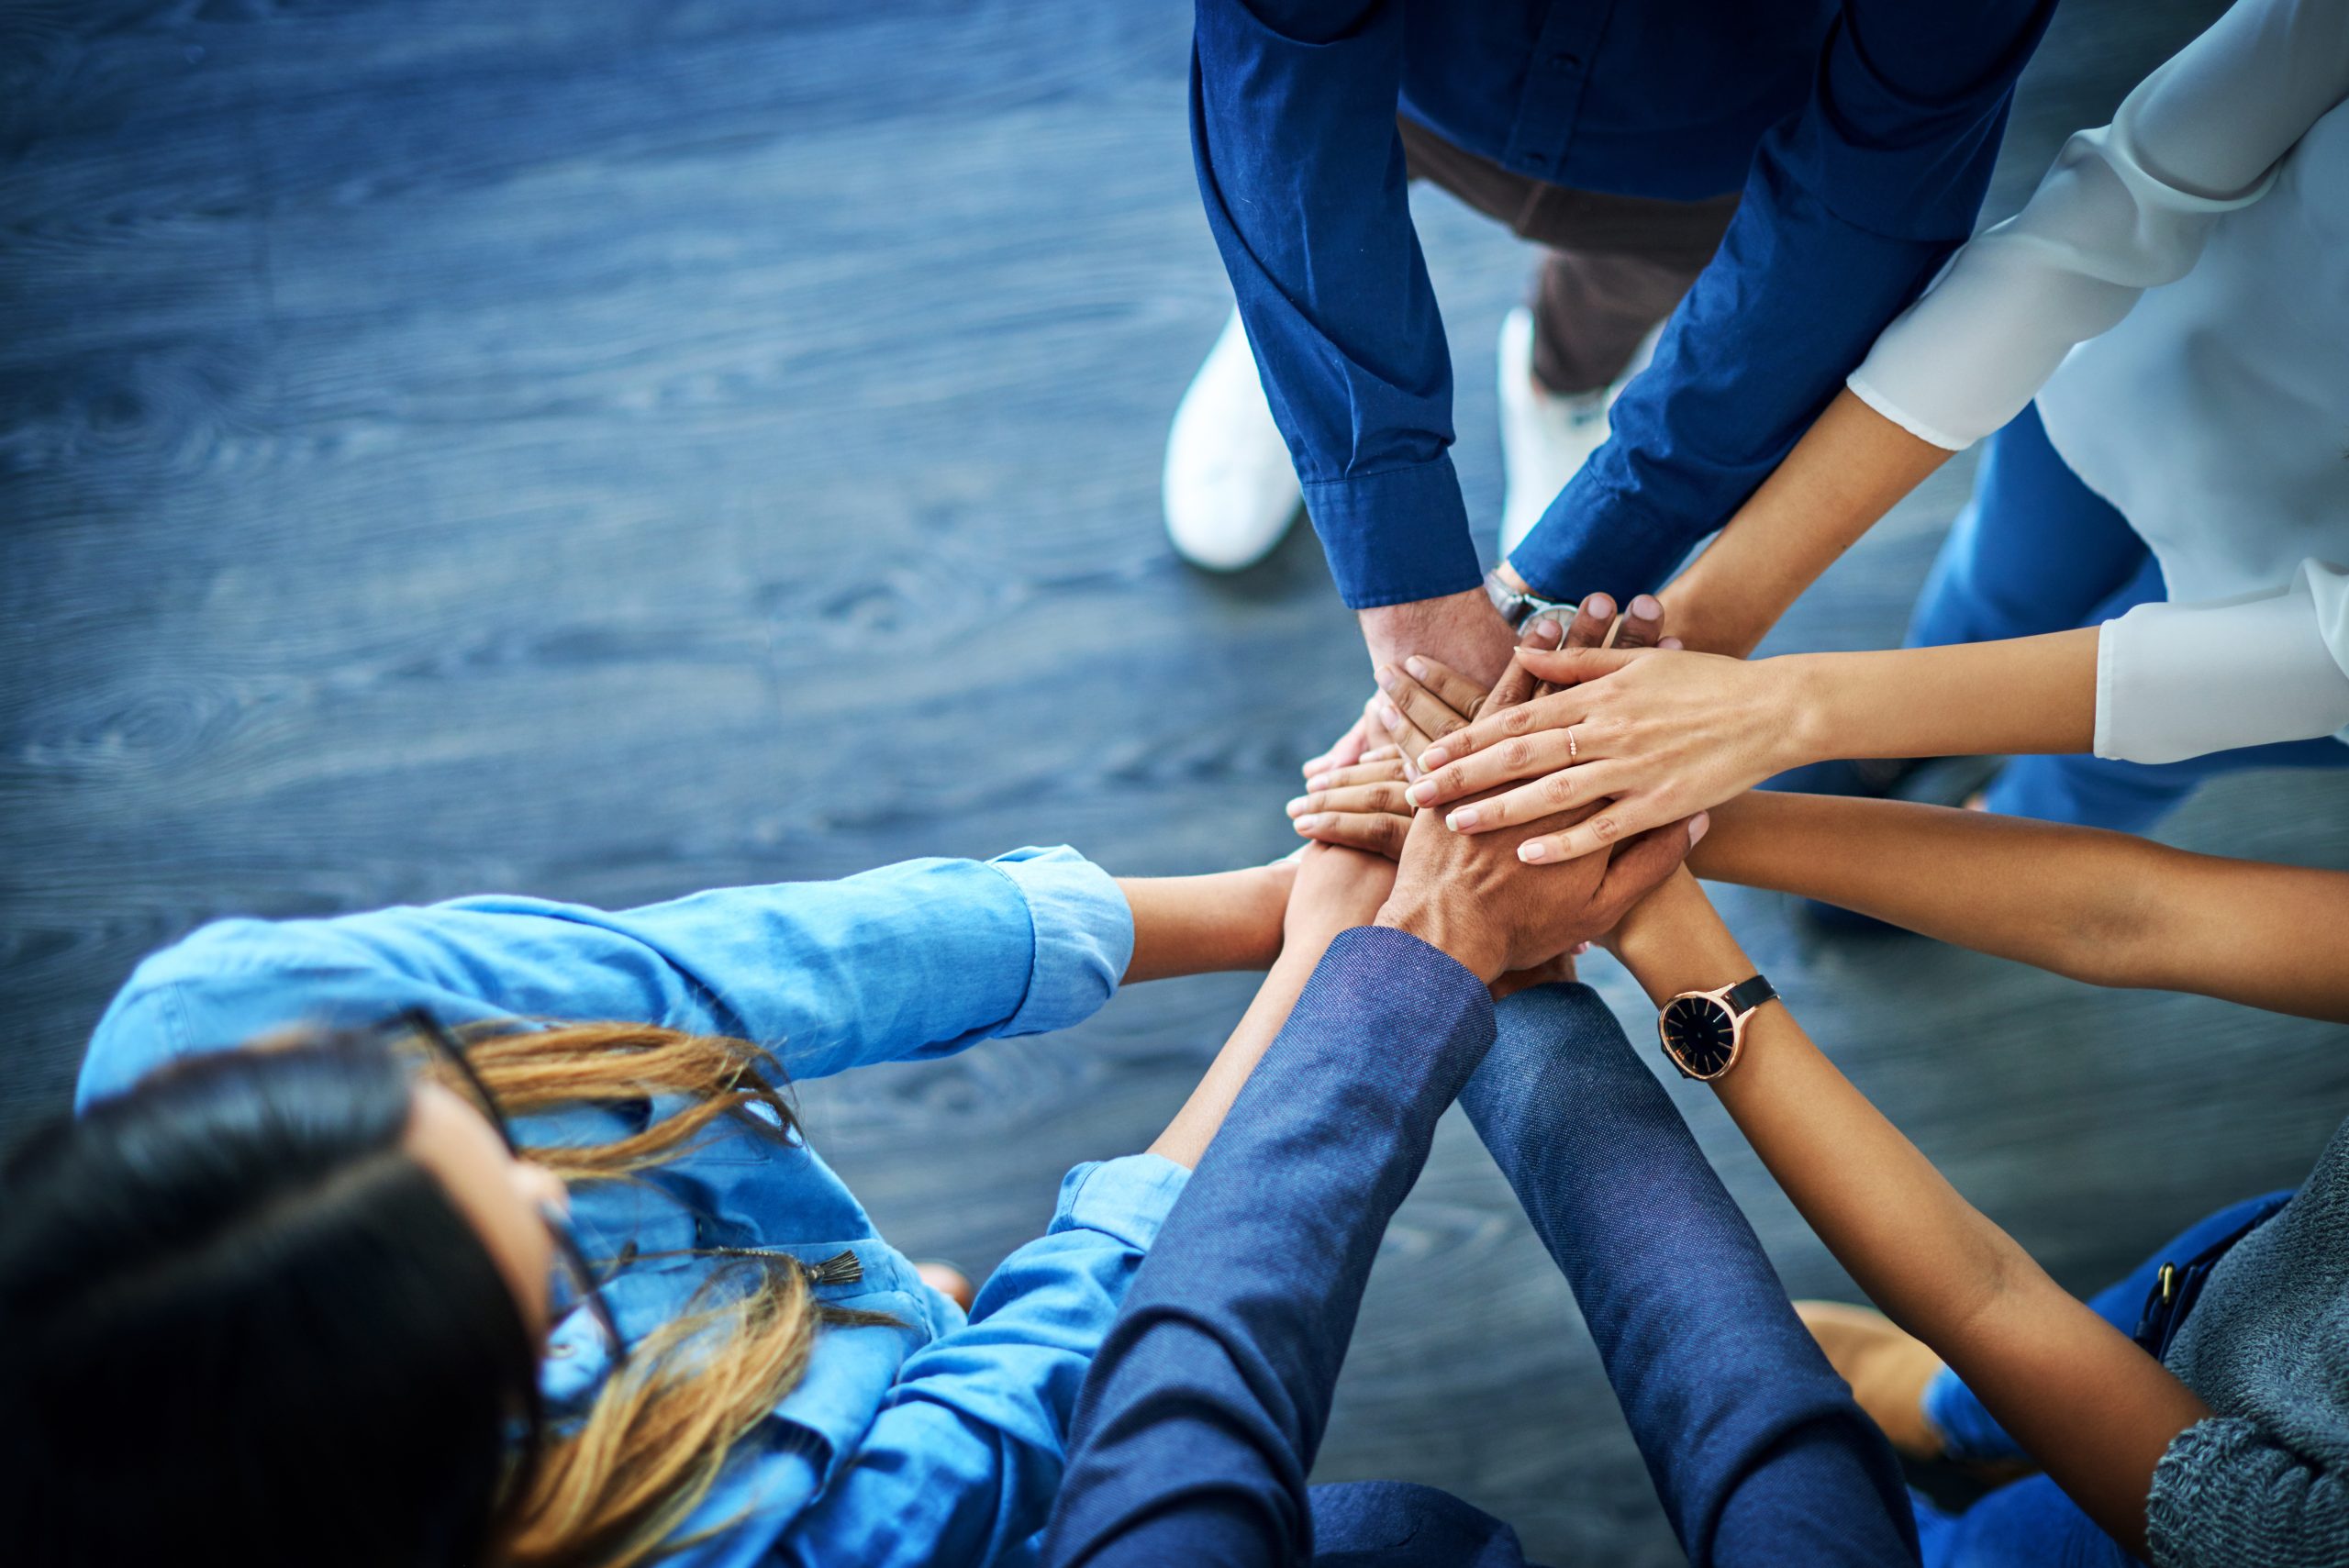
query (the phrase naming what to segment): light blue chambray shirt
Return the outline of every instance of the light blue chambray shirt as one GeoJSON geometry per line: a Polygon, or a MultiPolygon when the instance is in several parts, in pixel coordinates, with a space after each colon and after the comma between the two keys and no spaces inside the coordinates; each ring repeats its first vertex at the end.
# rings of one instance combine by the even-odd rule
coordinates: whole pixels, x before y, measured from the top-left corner
{"type": "MultiPolygon", "coordinates": [[[[1070,849],[1020,850],[993,862],[918,860],[833,882],[724,889],[620,913],[518,897],[489,896],[320,920],[217,922],[145,961],[100,1021],[81,1074],[78,1105],[120,1091],[167,1058],[235,1046],[293,1022],[372,1026],[413,1005],[451,1024],[507,1018],[639,1021],[748,1039],[772,1049],[795,1079],[869,1063],[942,1057],[991,1036],[1040,1033],[1080,1022],[1112,995],[1132,952],[1131,913],[1109,877],[1070,849]]],[[[1062,1478],[1068,1426],[1087,1366],[1187,1171],[1154,1155],[1126,1156],[1069,1172],[1046,1233],[1013,1252],[982,1287],[970,1316],[924,1284],[815,1151],[731,1129],[653,1173],[649,1187],[597,1183],[576,1193],[573,1217],[591,1257],[649,1254],[621,1270],[605,1293],[631,1343],[682,1311],[711,1263],[648,1255],[699,1246],[770,1247],[814,1262],[852,1249],[863,1267],[861,1282],[817,1288],[830,1304],[889,1313],[900,1325],[820,1329],[807,1376],[748,1439],[680,1539],[716,1530],[666,1561],[704,1568],[756,1563],[1030,1563],[1062,1478]]],[[[541,1384],[555,1417],[583,1410],[605,1374],[600,1336],[584,1310],[555,1326],[541,1384]]],[[[671,1105],[575,1108],[518,1121],[525,1142],[601,1141],[640,1129],[671,1105]]]]}

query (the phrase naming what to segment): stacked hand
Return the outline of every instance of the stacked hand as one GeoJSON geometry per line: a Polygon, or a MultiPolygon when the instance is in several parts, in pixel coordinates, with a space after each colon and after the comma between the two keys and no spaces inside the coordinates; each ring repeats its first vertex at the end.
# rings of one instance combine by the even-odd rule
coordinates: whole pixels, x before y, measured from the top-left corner
{"type": "MultiPolygon", "coordinates": [[[[1472,837],[1447,830],[1431,812],[1414,813],[1405,795],[1411,775],[1408,757],[1436,738],[1457,735],[1474,716],[1486,720],[1517,710],[1543,691],[1528,653],[1549,653],[1560,636],[1554,623],[1538,623],[1501,680],[1487,692],[1436,660],[1417,657],[1380,672],[1383,693],[1364,714],[1375,743],[1367,761],[1313,778],[1311,793],[1290,805],[1299,830],[1329,846],[1344,846],[1351,863],[1366,850],[1399,857],[1400,864],[1378,922],[1408,929],[1442,948],[1503,990],[1545,979],[1571,977],[1566,956],[1606,930],[1679,862],[1702,824],[1675,824],[1569,866],[1531,872],[1517,851],[1535,833],[1532,826],[1472,837]]],[[[1607,638],[1614,606],[1600,599],[1586,605],[1564,636],[1570,649],[1586,650],[1607,638]]],[[[1639,635],[1653,637],[1656,617],[1648,617],[1639,635]]],[[[1297,899],[1305,896],[1308,878],[1300,871],[1297,899]]]]}

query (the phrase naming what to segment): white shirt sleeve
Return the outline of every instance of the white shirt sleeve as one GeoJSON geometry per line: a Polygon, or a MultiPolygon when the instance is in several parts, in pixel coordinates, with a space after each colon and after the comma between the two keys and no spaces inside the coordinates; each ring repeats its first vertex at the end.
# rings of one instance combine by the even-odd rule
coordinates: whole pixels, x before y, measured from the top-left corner
{"type": "Polygon", "coordinates": [[[2030,402],[2073,346],[2116,326],[2145,289],[2180,278],[2194,267],[2216,218],[2265,195],[2279,161],[2322,115],[2349,95],[2349,0],[2242,0],[2129,95],[2108,127],[2075,133],[2023,210],[1963,246],[1927,294],[1886,329],[1847,384],[1874,409],[1929,443],[1957,450],[2006,424],[2030,402]]]}
{"type": "Polygon", "coordinates": [[[2192,605],[2143,604],[2100,628],[2094,747],[2097,756],[2158,763],[2261,743],[2337,735],[2349,726],[2349,571],[2313,560],[2305,562],[2287,587],[2229,600],[2192,605]]]}

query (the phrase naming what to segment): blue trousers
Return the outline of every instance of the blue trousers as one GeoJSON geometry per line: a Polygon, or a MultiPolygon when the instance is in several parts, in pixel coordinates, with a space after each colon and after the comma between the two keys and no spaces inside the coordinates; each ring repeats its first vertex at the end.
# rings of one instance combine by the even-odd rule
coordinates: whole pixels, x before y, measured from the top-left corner
{"type": "MultiPolygon", "coordinates": [[[[1910,1507],[1895,1458],[1799,1323],[1755,1235],[1694,1140],[1671,1099],[1596,994],[1582,986],[1545,986],[1512,997],[1500,1006],[1496,1041],[1460,1101],[1571,1286],[1666,1513],[1696,1568],[1856,1562],[1917,1562],[1910,1507]]],[[[1511,1527],[1457,1498],[1424,1486],[1374,1482],[1312,1489],[1315,1563],[1331,1568],[1527,1568],[1511,1527]]]]}
{"type": "MultiPolygon", "coordinates": [[[[1926,1568],[2121,1568],[2135,1562],[2043,1474],[2009,1485],[1988,1495],[1959,1515],[1943,1515],[1920,1503],[1917,1514],[1926,1568]]],[[[2132,1333],[2163,1262],[2181,1263],[2251,1223],[2273,1214],[2291,1195],[2288,1190],[2228,1206],[2188,1228],[2132,1273],[2091,1298],[2089,1307],[2125,1333],[2132,1333]]],[[[2027,1458],[2021,1449],[1955,1375],[1945,1368],[1929,1387],[1924,1405],[1929,1418],[1946,1439],[1954,1458],[1993,1461],[2027,1458]]]]}
{"type": "MultiPolygon", "coordinates": [[[[2119,512],[2074,475],[2052,446],[2034,404],[1987,443],[1971,499],[1952,528],[1920,595],[1906,641],[1913,647],[2009,639],[2091,627],[2167,595],[2157,562],[2119,512]]],[[[2253,747],[2165,764],[2143,764],[2081,755],[2021,757],[2003,768],[1987,791],[1989,808],[2004,814],[2132,831],[2148,828],[2210,776],[2250,768],[2349,765],[2349,749],[2328,738],[2253,747]]]]}

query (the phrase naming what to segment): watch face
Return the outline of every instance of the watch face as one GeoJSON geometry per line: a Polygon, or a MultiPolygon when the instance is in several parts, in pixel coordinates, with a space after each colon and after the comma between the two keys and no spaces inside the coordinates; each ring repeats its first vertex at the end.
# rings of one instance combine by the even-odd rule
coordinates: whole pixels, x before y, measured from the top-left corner
{"type": "Polygon", "coordinates": [[[1733,1020],[1729,1009],[1717,1000],[1698,996],[1681,996],[1670,1001],[1661,1014],[1660,1026],[1665,1046],[1679,1066],[1693,1077],[1714,1078],[1729,1066],[1735,1042],[1733,1020]]]}

